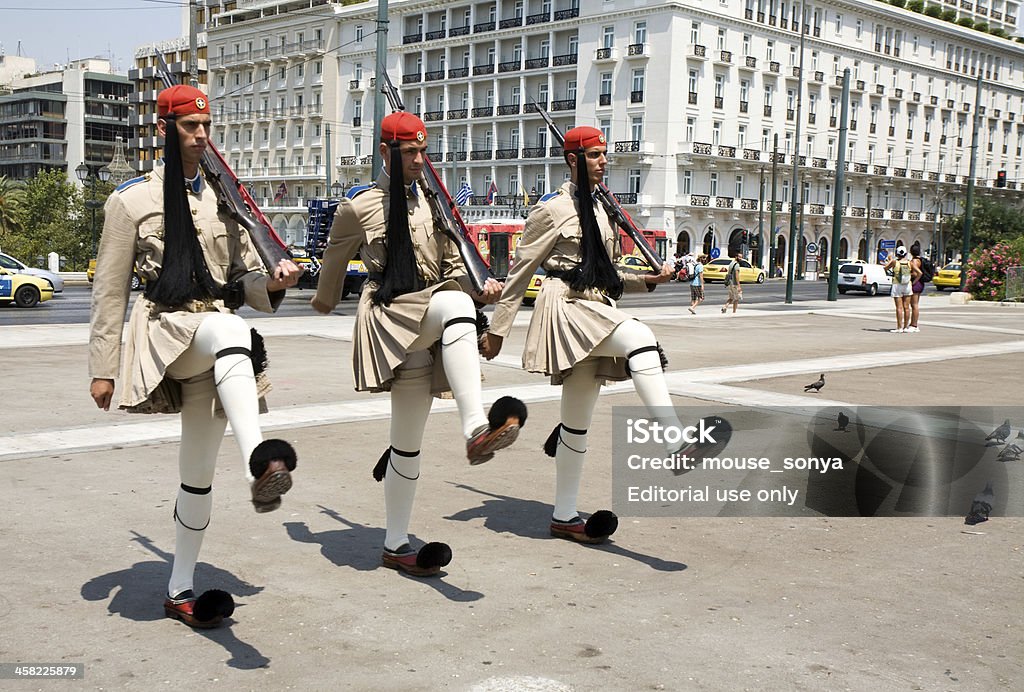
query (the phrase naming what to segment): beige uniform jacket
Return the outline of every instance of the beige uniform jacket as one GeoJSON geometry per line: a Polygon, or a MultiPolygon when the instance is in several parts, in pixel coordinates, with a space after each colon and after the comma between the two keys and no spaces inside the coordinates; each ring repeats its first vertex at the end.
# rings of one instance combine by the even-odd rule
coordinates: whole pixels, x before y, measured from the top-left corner
{"type": "MultiPolygon", "coordinates": [[[[538,267],[542,266],[546,271],[569,270],[582,261],[580,246],[582,233],[575,194],[576,185],[568,180],[558,190],[543,197],[531,211],[527,219],[521,240],[517,247],[513,265],[504,287],[502,298],[496,307],[489,331],[501,337],[508,335],[531,278],[538,267]]],[[[605,211],[595,201],[595,213],[605,246],[613,262],[622,256],[617,229],[612,226],[605,211]]],[[[616,267],[626,292],[647,291],[647,286],[642,273],[630,268],[616,267]]],[[[588,295],[576,297],[603,302],[603,296],[597,291],[587,291],[588,295]]],[[[544,282],[561,280],[548,277],[544,282]]]]}
{"type": "MultiPolygon", "coordinates": [[[[435,227],[429,207],[416,183],[408,188],[409,224],[419,276],[425,288],[396,298],[389,306],[374,305],[371,300],[379,285],[369,277],[360,296],[353,340],[353,372],[356,389],[360,391],[386,391],[401,369],[409,371],[408,348],[419,334],[419,326],[433,293],[439,290],[461,290],[472,294],[472,287],[455,243],[435,227]]],[[[334,307],[340,299],[349,261],[358,253],[370,275],[383,273],[387,256],[385,242],[386,226],[390,205],[390,177],[383,170],[376,182],[342,200],[334,217],[318,280],[317,300],[334,307]]],[[[422,372],[432,372],[435,394],[448,389],[442,370],[433,368],[435,360],[431,354],[420,354],[414,365],[422,372]]]]}
{"type": "MultiPolygon", "coordinates": [[[[133,412],[175,412],[179,407],[172,392],[163,387],[165,369],[189,346],[205,312],[168,311],[140,295],[134,303],[122,359],[122,334],[133,268],[145,281],[158,278],[163,259],[163,165],[157,165],[153,172],[124,183],[108,197],[94,280],[90,329],[89,375],[94,378],[119,379],[120,407],[133,412]],[[160,387],[160,402],[150,399],[160,387]]],[[[236,280],[243,282],[246,304],[263,312],[273,312],[284,298],[284,290],[268,296],[266,272],[247,235],[234,221],[219,213],[215,192],[201,179],[195,188],[190,188],[187,197],[206,262],[214,281],[219,285],[236,280]]],[[[210,309],[230,313],[221,301],[215,301],[210,309]]]]}

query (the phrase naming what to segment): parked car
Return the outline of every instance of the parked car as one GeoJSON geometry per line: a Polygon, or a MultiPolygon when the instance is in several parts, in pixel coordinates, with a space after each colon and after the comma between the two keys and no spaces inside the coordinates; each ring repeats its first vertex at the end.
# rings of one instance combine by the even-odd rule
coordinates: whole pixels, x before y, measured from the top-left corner
{"type": "Polygon", "coordinates": [[[33,307],[42,301],[50,300],[53,296],[53,288],[48,281],[40,277],[10,270],[4,267],[0,267],[0,303],[13,303],[22,308],[33,307]]]}
{"type": "Polygon", "coordinates": [[[19,260],[11,256],[4,253],[0,253],[0,266],[13,272],[25,274],[38,277],[47,281],[51,287],[53,293],[62,293],[64,289],[64,279],[57,274],[46,270],[29,267],[19,260]]]}
{"type": "Polygon", "coordinates": [[[636,255],[627,255],[620,258],[617,263],[619,266],[634,269],[643,272],[654,272],[651,266],[642,256],[636,255]]]}
{"type": "MultiPolygon", "coordinates": [[[[131,290],[140,290],[144,285],[144,280],[133,270],[131,281],[131,290]]],[[[93,283],[96,269],[96,259],[94,258],[89,260],[86,275],[87,273],[87,279],[90,284],[93,283]]]]}
{"type": "Polygon", "coordinates": [[[842,295],[850,291],[862,291],[871,296],[877,295],[882,290],[886,295],[890,292],[892,284],[892,274],[886,271],[882,266],[864,263],[847,263],[838,268],[838,290],[842,295]]]}
{"type": "Polygon", "coordinates": [[[524,295],[523,304],[531,307],[535,302],[545,275],[545,270],[539,266],[531,278],[524,295]]]}
{"type": "Polygon", "coordinates": [[[954,290],[958,290],[961,283],[961,265],[958,263],[949,263],[940,269],[933,278],[932,282],[938,291],[941,291],[948,288],[954,290]]]}
{"type": "MultiPolygon", "coordinates": [[[[711,261],[704,265],[704,281],[709,282],[720,281],[724,283],[728,268],[733,260],[729,258],[720,258],[711,261]]],[[[764,283],[766,276],[766,272],[762,269],[752,266],[750,262],[740,259],[740,283],[764,283]]]]}

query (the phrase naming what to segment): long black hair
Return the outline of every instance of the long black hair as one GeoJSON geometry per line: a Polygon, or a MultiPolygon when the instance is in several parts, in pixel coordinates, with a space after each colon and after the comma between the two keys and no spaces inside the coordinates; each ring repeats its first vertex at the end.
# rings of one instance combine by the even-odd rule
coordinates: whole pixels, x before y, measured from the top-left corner
{"type": "Polygon", "coordinates": [[[192,300],[201,300],[220,297],[220,291],[212,277],[204,257],[187,199],[176,118],[174,114],[163,116],[166,122],[163,190],[164,206],[164,246],[161,270],[156,280],[147,282],[145,296],[153,302],[170,307],[178,307],[192,300]]]}
{"type": "Polygon", "coordinates": [[[581,262],[568,273],[567,280],[572,290],[583,291],[592,288],[602,289],[613,298],[621,296],[623,284],[612,262],[602,238],[599,226],[594,211],[594,202],[587,165],[585,151],[581,148],[576,153],[576,196],[582,233],[580,245],[581,255],[581,262]]]}
{"type": "Polygon", "coordinates": [[[404,169],[400,144],[397,140],[389,143],[390,151],[390,164],[389,211],[385,235],[386,261],[381,284],[371,300],[374,304],[388,306],[397,296],[414,291],[418,270],[408,220],[409,213],[404,176],[404,169]]]}

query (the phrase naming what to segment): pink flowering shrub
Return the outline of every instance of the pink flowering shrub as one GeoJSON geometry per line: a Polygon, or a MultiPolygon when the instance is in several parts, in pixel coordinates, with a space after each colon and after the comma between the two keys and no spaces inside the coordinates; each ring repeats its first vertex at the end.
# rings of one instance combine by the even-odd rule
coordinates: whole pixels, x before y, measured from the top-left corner
{"type": "Polygon", "coordinates": [[[977,248],[971,255],[966,267],[967,272],[966,289],[975,300],[1000,301],[1006,298],[1006,268],[1024,265],[1024,252],[1003,241],[989,248],[977,248]]]}

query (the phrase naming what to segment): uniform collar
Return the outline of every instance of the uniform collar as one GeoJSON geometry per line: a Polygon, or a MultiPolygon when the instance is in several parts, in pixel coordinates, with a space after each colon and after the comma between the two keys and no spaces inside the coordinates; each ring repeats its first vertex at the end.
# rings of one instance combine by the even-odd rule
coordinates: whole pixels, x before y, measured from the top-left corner
{"type": "MultiPolygon", "coordinates": [[[[201,167],[197,172],[197,176],[193,179],[185,178],[184,183],[187,191],[197,196],[202,192],[204,181],[201,167]]],[[[165,166],[165,158],[159,159],[159,164],[161,167],[165,166]]]]}
{"type": "MultiPolygon", "coordinates": [[[[380,173],[376,182],[378,187],[383,190],[389,191],[391,182],[390,176],[386,169],[382,167],[380,173]]],[[[408,197],[415,199],[419,197],[419,193],[417,181],[413,181],[410,185],[406,186],[407,194],[408,197]]]]}

